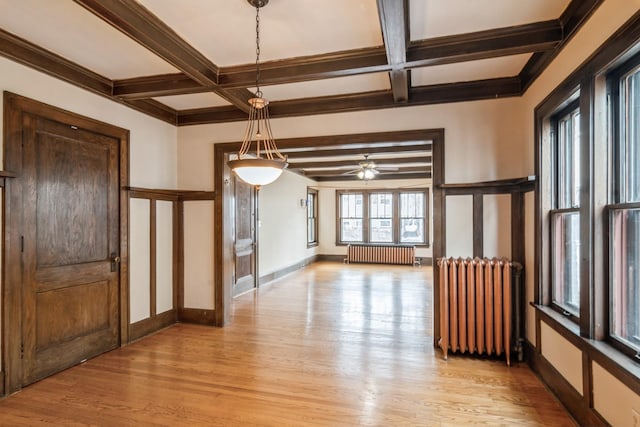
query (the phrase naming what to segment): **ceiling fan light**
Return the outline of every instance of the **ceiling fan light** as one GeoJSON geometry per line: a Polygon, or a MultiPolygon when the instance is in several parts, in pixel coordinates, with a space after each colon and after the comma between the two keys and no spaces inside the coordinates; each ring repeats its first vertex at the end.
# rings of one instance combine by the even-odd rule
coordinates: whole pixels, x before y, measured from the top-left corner
{"type": "Polygon", "coordinates": [[[362,171],[363,178],[360,179],[368,180],[372,179],[375,177],[375,173],[374,170],[370,169],[366,169],[362,171]]]}

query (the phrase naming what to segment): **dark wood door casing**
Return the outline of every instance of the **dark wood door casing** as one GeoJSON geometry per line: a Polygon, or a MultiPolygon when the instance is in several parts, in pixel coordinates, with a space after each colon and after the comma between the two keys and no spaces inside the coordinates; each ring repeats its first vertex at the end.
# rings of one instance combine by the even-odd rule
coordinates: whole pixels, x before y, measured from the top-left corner
{"type": "Polygon", "coordinates": [[[5,188],[3,283],[2,293],[4,393],[16,392],[25,384],[51,373],[60,366],[77,363],[84,353],[90,356],[127,343],[129,339],[128,249],[128,197],[123,189],[128,183],[128,155],[129,131],[10,93],[4,92],[4,164],[17,175],[5,188]],[[121,261],[112,273],[112,254],[119,256],[121,261]],[[112,218],[104,212],[113,207],[112,218]]]}

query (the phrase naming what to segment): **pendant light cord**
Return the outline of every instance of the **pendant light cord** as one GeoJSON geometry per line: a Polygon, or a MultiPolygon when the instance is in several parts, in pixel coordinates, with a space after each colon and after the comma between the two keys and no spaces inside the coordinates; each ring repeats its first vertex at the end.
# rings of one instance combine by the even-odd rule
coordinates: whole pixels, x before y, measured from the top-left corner
{"type": "Polygon", "coordinates": [[[262,98],[262,93],[260,89],[259,83],[260,75],[260,64],[259,60],[260,58],[260,18],[259,14],[260,8],[258,5],[256,8],[256,97],[262,98]]]}

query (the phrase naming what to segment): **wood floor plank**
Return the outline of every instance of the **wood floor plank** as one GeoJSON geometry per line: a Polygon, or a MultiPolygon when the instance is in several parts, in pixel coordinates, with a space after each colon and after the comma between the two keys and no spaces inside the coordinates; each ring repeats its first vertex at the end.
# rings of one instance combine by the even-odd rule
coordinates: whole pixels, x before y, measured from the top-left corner
{"type": "Polygon", "coordinates": [[[349,265],[325,262],[317,263],[234,300],[231,325],[221,329],[180,323],[128,346],[100,356],[34,384],[0,402],[0,426],[72,425],[123,426],[447,426],[474,425],[575,426],[565,410],[524,364],[506,368],[504,361],[451,355],[446,362],[432,344],[432,270],[428,267],[349,265]]]}

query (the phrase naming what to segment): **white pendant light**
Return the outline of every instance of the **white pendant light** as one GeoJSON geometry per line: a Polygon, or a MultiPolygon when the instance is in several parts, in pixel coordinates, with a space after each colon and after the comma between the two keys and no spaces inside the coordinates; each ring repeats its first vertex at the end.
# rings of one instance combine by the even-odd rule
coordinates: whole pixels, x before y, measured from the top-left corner
{"type": "Polygon", "coordinates": [[[287,159],[279,152],[271,131],[268,108],[269,101],[263,98],[259,83],[260,72],[259,63],[260,46],[259,29],[259,10],[268,3],[268,0],[247,0],[256,10],[256,97],[249,99],[250,109],[247,125],[241,148],[237,160],[228,161],[229,166],[239,178],[251,185],[260,186],[269,184],[276,180],[287,166],[287,159]],[[257,141],[255,154],[250,155],[249,151],[253,140],[257,141]]]}

